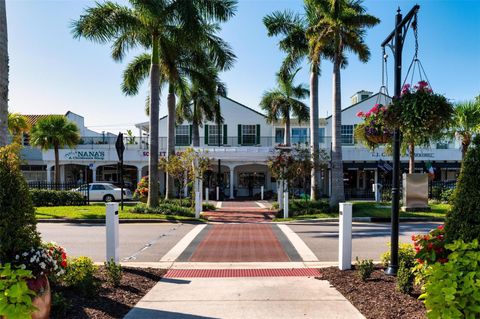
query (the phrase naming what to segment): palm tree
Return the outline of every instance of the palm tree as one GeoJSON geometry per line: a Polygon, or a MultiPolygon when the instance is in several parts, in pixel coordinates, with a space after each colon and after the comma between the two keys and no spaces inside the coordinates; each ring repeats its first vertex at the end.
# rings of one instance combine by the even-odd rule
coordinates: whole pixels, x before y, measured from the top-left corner
{"type": "Polygon", "coordinates": [[[296,71],[291,74],[286,74],[280,71],[277,75],[277,79],[278,87],[263,94],[260,104],[260,106],[267,114],[267,122],[272,123],[277,122],[281,118],[285,127],[284,144],[288,146],[290,145],[290,125],[291,115],[294,115],[301,122],[309,119],[309,108],[300,100],[307,97],[310,91],[302,84],[295,86],[293,82],[295,77],[299,70],[298,68],[296,71]]]}
{"type": "Polygon", "coordinates": [[[332,131],[332,167],[331,172],[332,190],[330,198],[330,204],[332,207],[345,200],[344,191],[343,170],[341,136],[341,84],[340,71],[346,62],[344,54],[348,51],[357,55],[362,62],[368,62],[370,55],[370,51],[364,40],[366,29],[374,26],[380,22],[379,19],[366,13],[366,9],[362,5],[362,0],[307,0],[312,6],[316,13],[320,18],[315,24],[310,27],[307,33],[313,52],[322,52],[327,48],[332,48],[333,52],[332,60],[333,64],[332,131]]]}
{"type": "Polygon", "coordinates": [[[40,147],[43,150],[54,149],[55,159],[55,177],[54,179],[56,184],[60,184],[59,150],[59,148],[67,147],[72,148],[78,144],[80,140],[80,135],[79,130],[76,124],[68,120],[65,116],[59,115],[51,115],[41,119],[32,127],[31,132],[30,141],[31,145],[40,147]]]}
{"type": "Polygon", "coordinates": [[[8,125],[8,86],[9,80],[8,76],[9,72],[8,61],[8,45],[7,24],[6,11],[5,0],[0,0],[0,147],[7,145],[8,125]]]}
{"type": "Polygon", "coordinates": [[[206,76],[209,80],[201,82],[195,79],[191,81],[190,85],[187,89],[186,94],[179,94],[180,98],[177,104],[177,118],[180,122],[185,119],[192,123],[192,146],[196,147],[200,146],[200,140],[199,129],[204,121],[214,121],[217,123],[222,123],[223,119],[217,98],[217,92],[219,87],[225,88],[225,85],[219,81],[217,70],[213,67],[208,69],[206,76]]]}
{"type": "MultiPolygon", "coordinates": [[[[158,205],[158,157],[159,149],[158,145],[160,89],[163,84],[168,82],[168,96],[167,100],[169,115],[169,123],[168,154],[174,153],[174,130],[175,112],[175,85],[179,84],[182,75],[178,72],[178,58],[189,49],[195,52],[199,42],[221,51],[225,54],[211,54],[219,64],[225,61],[225,56],[231,53],[228,47],[216,35],[219,26],[208,21],[227,21],[234,13],[236,1],[226,0],[208,1],[198,0],[129,0],[131,7],[122,6],[109,1],[87,9],[86,14],[73,24],[73,32],[75,37],[84,37],[96,42],[103,43],[113,42],[112,49],[112,58],[117,61],[122,61],[127,51],[139,46],[151,51],[149,55],[143,54],[134,59],[132,63],[141,69],[136,69],[142,76],[136,78],[138,84],[145,73],[150,76],[149,111],[150,115],[149,168],[149,189],[148,206],[153,207],[158,205]],[[148,64],[143,63],[148,59],[148,64]]],[[[124,94],[136,94],[138,87],[130,87],[123,85],[124,94]]]]}
{"type": "Polygon", "coordinates": [[[455,107],[455,111],[453,117],[453,124],[451,128],[453,135],[460,139],[461,144],[462,158],[463,160],[474,135],[480,133],[480,100],[475,101],[470,101],[458,103],[455,107]]]}
{"type": "Polygon", "coordinates": [[[29,125],[26,117],[18,113],[9,113],[8,116],[8,129],[9,133],[13,136],[14,141],[19,144],[23,143],[22,142],[23,134],[29,131],[30,127],[29,125]]]}
{"type": "Polygon", "coordinates": [[[318,117],[319,111],[318,98],[318,79],[320,72],[321,58],[330,58],[332,55],[332,47],[328,46],[320,50],[308,35],[308,30],[320,20],[323,16],[315,8],[315,1],[305,1],[305,14],[303,15],[293,13],[289,11],[279,12],[278,11],[264,17],[263,21],[268,31],[268,36],[284,36],[279,42],[279,48],[287,54],[282,65],[281,72],[292,72],[307,56],[310,66],[310,145],[311,157],[313,161],[311,177],[311,183],[310,196],[311,200],[316,200],[318,191],[318,183],[320,179],[319,162],[319,124],[318,117]]]}

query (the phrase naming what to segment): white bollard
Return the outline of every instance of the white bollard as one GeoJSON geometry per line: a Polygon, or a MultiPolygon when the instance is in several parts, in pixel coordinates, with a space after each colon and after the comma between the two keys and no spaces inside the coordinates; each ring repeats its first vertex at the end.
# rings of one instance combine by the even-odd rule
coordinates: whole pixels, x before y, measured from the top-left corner
{"type": "Polygon", "coordinates": [[[198,192],[195,192],[195,216],[196,218],[200,218],[200,214],[202,210],[202,203],[201,199],[200,192],[196,191],[198,192]]]}
{"type": "Polygon", "coordinates": [[[282,210],[283,208],[283,182],[280,182],[278,183],[277,194],[279,206],[279,210],[282,210]]]}
{"type": "Polygon", "coordinates": [[[219,201],[220,199],[220,190],[218,186],[216,188],[216,201],[219,201]]]}
{"type": "Polygon", "coordinates": [[[205,200],[208,205],[209,199],[209,189],[208,186],[205,190],[205,200]]]}
{"type": "Polygon", "coordinates": [[[264,186],[261,186],[261,199],[263,202],[264,198],[264,186]]]}
{"type": "Polygon", "coordinates": [[[106,203],[106,260],[109,261],[113,259],[115,263],[119,262],[119,222],[118,208],[119,204],[115,202],[106,203]]]}
{"type": "Polygon", "coordinates": [[[284,203],[284,208],[283,210],[284,214],[284,218],[288,218],[289,216],[289,195],[287,190],[283,195],[284,203]]]}
{"type": "Polygon", "coordinates": [[[351,269],[352,251],[352,203],[340,203],[339,206],[339,269],[344,270],[351,269]]]}

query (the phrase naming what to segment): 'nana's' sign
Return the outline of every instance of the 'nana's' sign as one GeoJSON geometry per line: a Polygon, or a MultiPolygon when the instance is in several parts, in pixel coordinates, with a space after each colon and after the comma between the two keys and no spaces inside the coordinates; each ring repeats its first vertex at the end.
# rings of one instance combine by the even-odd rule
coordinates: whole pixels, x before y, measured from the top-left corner
{"type": "Polygon", "coordinates": [[[105,158],[105,152],[103,151],[73,151],[65,154],[65,158],[69,160],[104,160],[105,158]]]}

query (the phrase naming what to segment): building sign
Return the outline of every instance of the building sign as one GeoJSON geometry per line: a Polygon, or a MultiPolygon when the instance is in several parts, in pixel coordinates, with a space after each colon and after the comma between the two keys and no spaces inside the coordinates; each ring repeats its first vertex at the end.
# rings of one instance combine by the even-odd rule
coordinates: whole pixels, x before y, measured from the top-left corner
{"type": "Polygon", "coordinates": [[[65,154],[65,159],[72,160],[104,160],[105,158],[105,152],[103,151],[73,151],[65,154]]]}
{"type": "MultiPolygon", "coordinates": [[[[434,158],[435,154],[433,153],[415,153],[415,158],[434,158]]],[[[379,152],[372,152],[371,155],[373,158],[377,158],[392,157],[392,155],[379,152]]],[[[409,157],[409,153],[407,152],[406,156],[402,156],[402,158],[407,158],[409,157]]]]}

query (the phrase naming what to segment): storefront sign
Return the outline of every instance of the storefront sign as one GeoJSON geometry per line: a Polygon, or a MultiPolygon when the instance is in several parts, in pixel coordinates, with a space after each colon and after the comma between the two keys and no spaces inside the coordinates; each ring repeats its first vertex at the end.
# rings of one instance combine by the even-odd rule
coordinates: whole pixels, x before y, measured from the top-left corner
{"type": "MultiPolygon", "coordinates": [[[[415,153],[415,157],[418,158],[434,158],[435,154],[433,153],[415,153]]],[[[390,157],[393,155],[386,154],[382,152],[372,152],[371,155],[374,158],[379,158],[390,157]]],[[[406,157],[410,156],[409,155],[409,153],[407,151],[406,157]]]]}
{"type": "Polygon", "coordinates": [[[65,154],[65,159],[72,160],[104,160],[105,158],[105,152],[103,151],[73,151],[65,154]]]}

